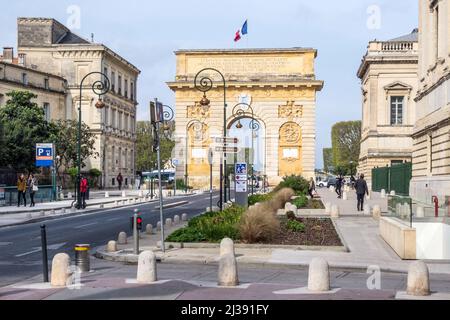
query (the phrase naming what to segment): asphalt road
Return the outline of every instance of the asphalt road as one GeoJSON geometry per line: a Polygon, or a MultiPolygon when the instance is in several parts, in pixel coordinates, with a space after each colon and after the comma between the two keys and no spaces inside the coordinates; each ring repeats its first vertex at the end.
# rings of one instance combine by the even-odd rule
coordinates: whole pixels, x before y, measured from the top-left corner
{"type": "MultiPolygon", "coordinates": [[[[42,272],[42,254],[41,249],[40,226],[43,222],[46,226],[47,234],[49,269],[51,265],[51,261],[54,255],[63,251],[74,257],[73,249],[76,244],[85,243],[90,244],[92,248],[105,245],[110,240],[116,239],[119,232],[124,231],[131,235],[130,224],[130,218],[136,208],[140,209],[144,227],[148,222],[155,226],[159,220],[159,201],[116,209],[111,209],[89,214],[69,217],[64,217],[54,220],[4,228],[0,228],[0,287],[20,281],[36,275],[42,272]]],[[[171,208],[164,209],[164,219],[185,213],[190,217],[200,214],[209,206],[209,193],[198,195],[165,199],[164,204],[168,204],[183,201],[190,201],[187,204],[171,208]]],[[[216,204],[218,199],[217,191],[214,195],[213,203],[216,204]]]]}

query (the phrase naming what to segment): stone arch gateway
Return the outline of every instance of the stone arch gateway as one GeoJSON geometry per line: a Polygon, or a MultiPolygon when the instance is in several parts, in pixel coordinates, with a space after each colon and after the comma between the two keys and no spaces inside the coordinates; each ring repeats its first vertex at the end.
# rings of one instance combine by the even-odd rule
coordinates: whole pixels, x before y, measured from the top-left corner
{"type": "MultiPolygon", "coordinates": [[[[198,163],[198,156],[208,154],[209,148],[215,149],[215,139],[223,136],[224,110],[224,91],[226,91],[226,112],[227,126],[233,126],[232,111],[235,104],[244,103],[251,105],[255,117],[265,129],[258,138],[264,147],[263,157],[264,169],[260,169],[267,176],[270,185],[276,185],[285,175],[300,174],[307,178],[314,176],[315,162],[316,116],[316,93],[322,90],[324,81],[316,80],[314,66],[317,50],[309,48],[283,49],[181,50],[175,52],[177,69],[174,81],[166,83],[175,95],[176,122],[174,155],[178,160],[177,179],[183,179],[187,171],[192,186],[202,188],[209,187],[209,167],[198,163]],[[194,80],[197,73],[204,68],[213,68],[219,70],[225,77],[225,89],[221,77],[213,73],[207,75],[212,81],[212,88],[206,94],[209,105],[200,104],[204,94],[194,87],[194,80]],[[207,126],[207,139],[201,144],[197,145],[195,150],[185,142],[190,139],[189,127],[194,122],[200,122],[207,126]]],[[[213,153],[213,185],[219,187],[219,167],[224,155],[220,153],[213,153]]],[[[227,154],[227,165],[232,158],[227,154]]],[[[227,136],[234,131],[227,129],[227,136]]]]}

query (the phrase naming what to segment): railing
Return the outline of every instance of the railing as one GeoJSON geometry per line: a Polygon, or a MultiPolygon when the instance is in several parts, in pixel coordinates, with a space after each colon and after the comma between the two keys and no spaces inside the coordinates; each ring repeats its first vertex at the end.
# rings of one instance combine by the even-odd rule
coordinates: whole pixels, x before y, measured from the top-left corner
{"type": "MultiPolygon", "coordinates": [[[[0,187],[5,192],[0,192],[0,206],[10,206],[17,205],[18,201],[18,196],[17,187],[0,187]]],[[[52,196],[53,190],[51,185],[41,186],[40,184],[38,187],[39,190],[35,193],[34,199],[35,203],[40,203],[52,201],[52,196]]],[[[26,193],[27,204],[30,205],[30,199],[28,189],[26,193]]]]}
{"type": "Polygon", "coordinates": [[[397,218],[401,220],[407,224],[412,228],[413,216],[413,202],[411,198],[407,196],[396,196],[388,195],[388,215],[397,218]]]}
{"type": "Polygon", "coordinates": [[[414,49],[414,42],[382,42],[381,47],[382,47],[382,51],[409,51],[414,49]]]}

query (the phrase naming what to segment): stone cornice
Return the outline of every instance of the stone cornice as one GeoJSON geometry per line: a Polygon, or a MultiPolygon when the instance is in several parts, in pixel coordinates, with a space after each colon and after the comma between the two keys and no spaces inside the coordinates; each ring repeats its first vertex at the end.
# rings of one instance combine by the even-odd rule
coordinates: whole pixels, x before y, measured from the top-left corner
{"type": "Polygon", "coordinates": [[[291,53],[306,53],[313,52],[316,58],[317,54],[317,50],[313,48],[307,48],[295,47],[293,48],[260,48],[238,49],[191,49],[193,50],[185,49],[181,49],[174,52],[176,55],[183,54],[195,55],[198,54],[202,55],[204,54],[213,55],[215,54],[220,55],[229,54],[233,55],[241,53],[244,54],[268,54],[291,53]]]}
{"type": "Polygon", "coordinates": [[[416,131],[412,134],[413,139],[416,139],[421,136],[430,132],[435,131],[440,128],[446,126],[450,123],[450,117],[447,117],[438,122],[416,131]]]}
{"type": "Polygon", "coordinates": [[[362,80],[365,76],[370,65],[373,64],[414,64],[418,65],[419,58],[417,53],[417,55],[412,55],[408,58],[407,56],[396,56],[400,59],[388,59],[390,58],[383,55],[379,56],[365,56],[362,60],[359,68],[357,72],[358,78],[362,80]]]}
{"type": "Polygon", "coordinates": [[[421,99],[429,94],[446,81],[450,79],[450,71],[446,71],[448,72],[442,76],[439,80],[430,87],[422,91],[419,91],[415,99],[413,100],[416,102],[420,101],[421,99]]]}
{"type": "MultiPolygon", "coordinates": [[[[313,88],[318,91],[322,90],[324,85],[324,81],[318,80],[298,80],[298,81],[262,82],[248,82],[230,81],[226,82],[226,87],[229,88],[287,88],[291,87],[298,88],[313,88]]],[[[181,89],[195,89],[193,81],[188,82],[186,81],[176,81],[174,82],[167,82],[168,87],[174,91],[181,89]]],[[[213,89],[221,88],[224,86],[219,83],[213,86],[213,89]]]]}

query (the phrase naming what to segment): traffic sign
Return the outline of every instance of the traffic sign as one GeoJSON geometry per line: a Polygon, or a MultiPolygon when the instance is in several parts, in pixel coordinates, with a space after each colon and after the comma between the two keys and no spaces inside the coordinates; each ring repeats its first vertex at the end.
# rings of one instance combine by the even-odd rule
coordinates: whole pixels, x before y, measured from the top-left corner
{"type": "Polygon", "coordinates": [[[178,166],[179,164],[179,160],[177,159],[172,159],[172,165],[174,166],[178,166]]]}
{"type": "Polygon", "coordinates": [[[224,144],[237,144],[239,142],[238,138],[228,137],[219,137],[215,139],[216,144],[217,143],[224,144]]]}
{"type": "Polygon", "coordinates": [[[53,164],[53,160],[54,148],[53,144],[49,143],[37,143],[36,146],[36,166],[39,167],[51,167],[53,164]]]}
{"type": "Polygon", "coordinates": [[[216,147],[215,150],[216,152],[231,153],[237,153],[239,152],[239,148],[237,147],[228,147],[222,146],[224,147],[216,147]]]}

